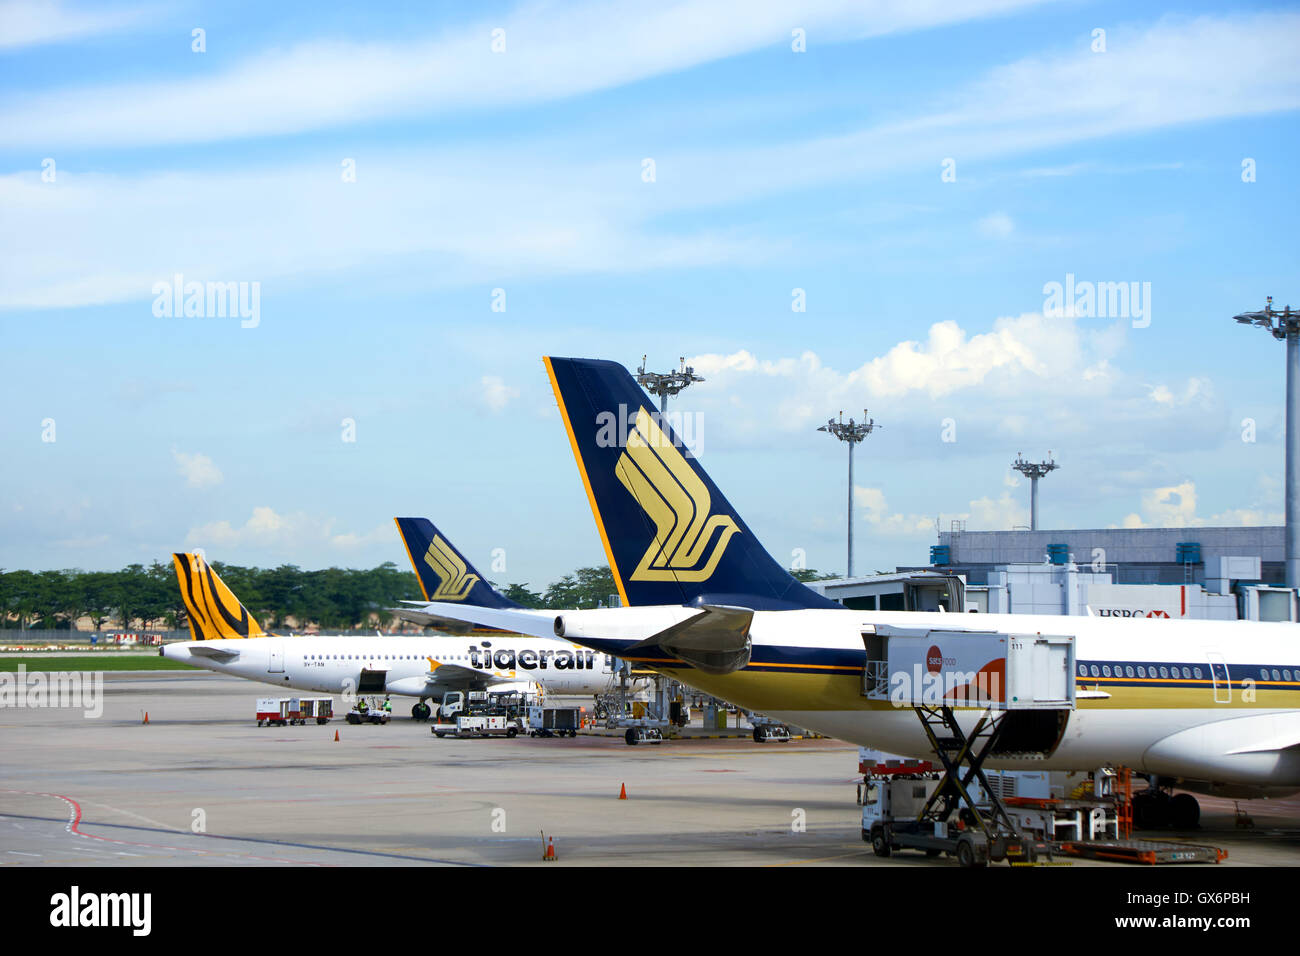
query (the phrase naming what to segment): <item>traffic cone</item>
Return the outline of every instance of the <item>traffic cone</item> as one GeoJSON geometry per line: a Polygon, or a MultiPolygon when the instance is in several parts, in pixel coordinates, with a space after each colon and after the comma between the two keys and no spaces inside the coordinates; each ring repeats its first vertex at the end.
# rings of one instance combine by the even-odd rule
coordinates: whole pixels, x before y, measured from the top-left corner
{"type": "Polygon", "coordinates": [[[334,741],[338,743],[340,739],[339,735],[339,731],[336,729],[334,741]]]}
{"type": "Polygon", "coordinates": [[[145,710],[143,719],[142,724],[146,725],[149,723],[149,719],[148,712],[145,710]]]}
{"type": "Polygon", "coordinates": [[[557,860],[553,843],[553,837],[548,837],[548,841],[543,859],[546,862],[553,862],[557,860]]]}
{"type": "Polygon", "coordinates": [[[626,787],[624,782],[621,786],[620,793],[618,799],[623,800],[627,800],[626,787]]]}

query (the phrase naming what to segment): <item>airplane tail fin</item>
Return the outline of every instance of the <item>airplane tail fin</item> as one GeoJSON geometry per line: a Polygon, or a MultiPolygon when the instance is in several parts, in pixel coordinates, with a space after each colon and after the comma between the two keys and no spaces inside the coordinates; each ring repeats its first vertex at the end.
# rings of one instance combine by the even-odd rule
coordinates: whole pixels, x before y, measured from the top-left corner
{"type": "Polygon", "coordinates": [[[798,582],[766,551],[626,369],[611,361],[548,357],[544,361],[622,601],[625,605],[708,604],[742,606],[760,610],[840,606],[798,582]]]}
{"type": "Polygon", "coordinates": [[[201,553],[174,553],[173,557],[182,598],[185,605],[192,639],[196,641],[258,637],[268,636],[259,624],[207,563],[201,553]]]}
{"type": "Polygon", "coordinates": [[[491,586],[459,551],[455,549],[427,518],[394,518],[426,601],[459,602],[479,607],[496,608],[519,608],[518,604],[504,597],[491,586]]]}

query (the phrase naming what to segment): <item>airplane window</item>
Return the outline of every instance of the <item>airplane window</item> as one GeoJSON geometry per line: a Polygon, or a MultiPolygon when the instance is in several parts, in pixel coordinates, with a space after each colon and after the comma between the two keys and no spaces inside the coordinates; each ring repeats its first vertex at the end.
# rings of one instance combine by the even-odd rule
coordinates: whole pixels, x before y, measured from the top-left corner
{"type": "Polygon", "coordinates": [[[1096,664],[1091,665],[1091,676],[1095,677],[1099,676],[1099,670],[1096,664]]]}
{"type": "Polygon", "coordinates": [[[1161,678],[1169,678],[1168,668],[1164,666],[1160,666],[1159,670],[1161,678]]]}
{"type": "Polygon", "coordinates": [[[1134,677],[1134,670],[1132,666],[1125,666],[1125,675],[1130,678],[1134,677]]]}
{"type": "Polygon", "coordinates": [[[1146,670],[1144,666],[1139,665],[1137,668],[1137,673],[1139,677],[1144,678],[1146,677],[1146,670]]]}
{"type": "Polygon", "coordinates": [[[1200,667],[1193,667],[1194,676],[1197,680],[1202,678],[1202,671],[1200,667]]]}
{"type": "Polygon", "coordinates": [[[1285,669],[1282,671],[1283,679],[1289,682],[1291,679],[1291,673],[1289,669],[1285,669]]]}
{"type": "Polygon", "coordinates": [[[1087,676],[1087,665],[1080,663],[1078,666],[1078,672],[1080,676],[1087,676]]]}
{"type": "Polygon", "coordinates": [[[1268,673],[1267,669],[1261,668],[1260,673],[1261,679],[1266,680],[1268,679],[1268,673]]]}
{"type": "Polygon", "coordinates": [[[1102,665],[1102,672],[1103,676],[1109,677],[1111,675],[1111,671],[1109,665],[1102,665]]]}
{"type": "Polygon", "coordinates": [[[1274,681],[1278,681],[1282,679],[1278,669],[1272,669],[1272,677],[1274,681]]]}
{"type": "Polygon", "coordinates": [[[1183,679],[1191,679],[1191,674],[1190,669],[1185,666],[1181,668],[1183,679]]]}

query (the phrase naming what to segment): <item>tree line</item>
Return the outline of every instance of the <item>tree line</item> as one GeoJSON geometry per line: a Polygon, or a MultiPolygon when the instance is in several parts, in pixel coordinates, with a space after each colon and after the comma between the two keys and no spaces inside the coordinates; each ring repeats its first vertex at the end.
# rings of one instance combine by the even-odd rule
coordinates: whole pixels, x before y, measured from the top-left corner
{"type": "MultiPolygon", "coordinates": [[[[0,570],[0,626],[27,629],[73,629],[85,617],[96,631],[112,626],[125,631],[186,628],[186,615],[172,563],[154,562],[150,565],[132,564],[118,571],[50,570],[46,571],[0,570]]],[[[394,616],[387,610],[405,599],[420,599],[416,575],[389,562],[368,570],[331,568],[307,572],[291,564],[267,569],[212,562],[212,567],[264,628],[282,630],[288,627],[344,630],[392,624],[394,616]]],[[[507,597],[529,608],[589,608],[606,604],[617,592],[608,566],[581,567],[536,592],[526,583],[493,584],[507,597]]],[[[792,574],[804,581],[827,577],[803,569],[792,574]]]]}

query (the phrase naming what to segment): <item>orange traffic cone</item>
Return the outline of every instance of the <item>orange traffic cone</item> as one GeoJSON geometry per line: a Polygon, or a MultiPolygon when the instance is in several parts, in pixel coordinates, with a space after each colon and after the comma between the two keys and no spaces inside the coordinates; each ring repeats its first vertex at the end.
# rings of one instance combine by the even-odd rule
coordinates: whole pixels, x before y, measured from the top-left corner
{"type": "Polygon", "coordinates": [[[553,837],[549,837],[543,860],[547,862],[553,862],[557,859],[553,843],[553,837]]]}
{"type": "Polygon", "coordinates": [[[339,731],[336,729],[334,741],[338,743],[340,739],[339,735],[339,731]]]}
{"type": "Polygon", "coordinates": [[[149,722],[149,718],[148,713],[149,712],[145,711],[142,723],[146,726],[149,722]]]}
{"type": "Polygon", "coordinates": [[[626,792],[626,788],[625,783],[621,785],[620,795],[618,799],[623,800],[628,799],[626,792]]]}

